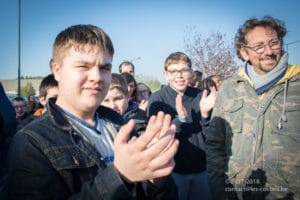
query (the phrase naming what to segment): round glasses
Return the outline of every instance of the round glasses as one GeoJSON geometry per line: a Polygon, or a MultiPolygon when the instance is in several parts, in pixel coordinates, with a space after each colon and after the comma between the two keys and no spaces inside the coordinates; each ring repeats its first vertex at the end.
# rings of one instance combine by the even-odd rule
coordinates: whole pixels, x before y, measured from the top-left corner
{"type": "Polygon", "coordinates": [[[173,69],[175,70],[167,70],[167,71],[172,77],[176,77],[178,74],[184,76],[186,76],[190,74],[191,70],[188,68],[184,69],[178,70],[173,69]]]}
{"type": "Polygon", "coordinates": [[[258,54],[260,54],[264,53],[266,45],[267,46],[268,46],[273,50],[279,50],[281,47],[281,41],[279,39],[275,39],[270,41],[266,44],[260,44],[253,46],[242,45],[246,48],[248,48],[254,51],[258,54]]]}

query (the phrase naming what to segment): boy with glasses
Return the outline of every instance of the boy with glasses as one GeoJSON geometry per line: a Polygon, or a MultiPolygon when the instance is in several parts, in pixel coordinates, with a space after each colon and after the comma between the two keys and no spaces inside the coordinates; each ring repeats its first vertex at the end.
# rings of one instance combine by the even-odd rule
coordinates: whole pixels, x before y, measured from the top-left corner
{"type": "MultiPolygon", "coordinates": [[[[215,103],[209,127],[204,129],[206,138],[207,156],[207,164],[210,188],[215,199],[300,199],[300,126],[299,122],[300,116],[300,66],[288,64],[288,55],[283,48],[283,40],[287,31],[283,21],[268,16],[261,19],[253,18],[248,20],[238,29],[235,39],[235,43],[238,55],[245,63],[244,67],[239,70],[235,75],[223,83],[215,103]]],[[[208,112],[202,112],[202,117],[208,117],[208,112]]]]}
{"type": "Polygon", "coordinates": [[[147,113],[148,117],[156,114],[160,111],[170,114],[172,118],[172,123],[176,124],[176,138],[178,138],[180,142],[179,148],[175,158],[176,165],[172,174],[178,189],[179,199],[186,200],[210,199],[210,194],[208,186],[206,167],[206,157],[205,153],[204,140],[200,123],[201,119],[199,104],[202,92],[196,88],[188,87],[192,73],[192,64],[190,58],[185,54],[181,52],[176,52],[169,55],[166,60],[164,66],[164,75],[169,84],[165,86],[160,90],[150,95],[147,113]]]}

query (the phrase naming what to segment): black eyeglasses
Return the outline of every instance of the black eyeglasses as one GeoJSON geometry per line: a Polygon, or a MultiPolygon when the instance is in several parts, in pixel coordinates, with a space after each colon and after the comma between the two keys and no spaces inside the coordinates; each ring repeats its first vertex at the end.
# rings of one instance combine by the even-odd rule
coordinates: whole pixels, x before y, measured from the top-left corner
{"type": "Polygon", "coordinates": [[[260,44],[250,47],[252,46],[242,45],[246,48],[248,48],[254,51],[258,54],[260,54],[264,53],[266,45],[267,46],[268,46],[273,50],[279,50],[281,47],[281,40],[277,39],[274,39],[270,41],[266,44],[260,44]]]}
{"type": "Polygon", "coordinates": [[[173,77],[175,77],[179,74],[185,76],[189,75],[191,71],[190,68],[185,68],[187,69],[175,70],[167,70],[168,73],[173,77]]]}

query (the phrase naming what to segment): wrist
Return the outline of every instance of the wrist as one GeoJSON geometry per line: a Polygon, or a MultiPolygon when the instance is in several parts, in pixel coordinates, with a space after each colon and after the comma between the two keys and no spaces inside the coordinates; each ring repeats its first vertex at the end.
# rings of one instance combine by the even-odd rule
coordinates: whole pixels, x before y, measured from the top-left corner
{"type": "Polygon", "coordinates": [[[186,123],[190,120],[186,117],[177,116],[177,118],[180,122],[185,123],[186,123]]]}

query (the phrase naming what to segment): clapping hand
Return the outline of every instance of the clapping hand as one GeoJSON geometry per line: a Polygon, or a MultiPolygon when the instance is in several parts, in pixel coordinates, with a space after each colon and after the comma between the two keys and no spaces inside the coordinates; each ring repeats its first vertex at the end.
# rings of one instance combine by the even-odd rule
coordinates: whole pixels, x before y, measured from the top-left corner
{"type": "Polygon", "coordinates": [[[166,115],[162,112],[158,112],[157,116],[152,116],[144,133],[139,137],[133,137],[128,142],[128,138],[131,132],[134,128],[134,121],[130,120],[126,125],[122,126],[114,142],[114,149],[115,153],[114,166],[123,178],[130,182],[135,182],[149,180],[155,184],[155,180],[168,175],[171,173],[175,165],[174,159],[173,158],[177,151],[178,147],[178,140],[174,138],[176,129],[174,125],[171,125],[171,119],[170,115],[166,115]]]}

